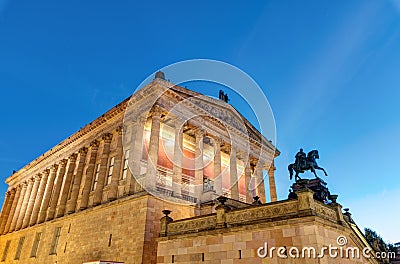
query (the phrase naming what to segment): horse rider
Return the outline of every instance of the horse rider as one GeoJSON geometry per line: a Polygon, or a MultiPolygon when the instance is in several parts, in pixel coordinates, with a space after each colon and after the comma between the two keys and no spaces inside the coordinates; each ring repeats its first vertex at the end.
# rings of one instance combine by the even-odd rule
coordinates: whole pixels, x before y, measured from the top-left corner
{"type": "Polygon", "coordinates": [[[300,169],[301,168],[305,168],[306,166],[306,154],[304,153],[302,148],[300,148],[300,151],[296,154],[295,159],[296,157],[295,164],[299,164],[300,169]]]}

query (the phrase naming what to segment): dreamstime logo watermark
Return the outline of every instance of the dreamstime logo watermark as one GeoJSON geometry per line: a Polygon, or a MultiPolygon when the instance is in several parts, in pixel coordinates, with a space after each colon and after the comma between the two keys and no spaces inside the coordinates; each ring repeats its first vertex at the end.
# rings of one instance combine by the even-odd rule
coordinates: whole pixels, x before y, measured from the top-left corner
{"type": "Polygon", "coordinates": [[[262,246],[257,249],[257,253],[258,257],[263,258],[291,258],[295,259],[302,258],[311,258],[313,259],[322,258],[326,256],[330,258],[341,258],[360,259],[361,256],[367,259],[373,259],[371,258],[382,259],[393,259],[397,256],[395,252],[376,252],[374,253],[370,247],[366,247],[361,250],[357,247],[351,246],[347,246],[348,242],[347,238],[342,235],[338,236],[336,241],[337,245],[330,244],[327,246],[323,246],[319,249],[315,247],[290,247],[289,250],[286,246],[280,247],[269,247],[267,242],[262,246]]]}
{"type": "MultiPolygon", "coordinates": [[[[243,171],[247,163],[263,160],[264,169],[270,166],[272,159],[271,147],[266,147],[270,142],[276,144],[276,130],[273,112],[263,91],[249,75],[236,67],[220,61],[201,59],[196,59],[175,63],[159,69],[163,74],[158,73],[160,78],[154,78],[155,73],[148,76],[137,88],[128,103],[125,112],[123,124],[123,145],[124,153],[128,153],[127,164],[135,182],[148,192],[162,199],[178,203],[185,203],[193,201],[187,197],[198,198],[200,193],[205,189],[204,180],[196,177],[196,171],[202,170],[207,171],[212,166],[216,153],[215,145],[222,142],[229,146],[235,146],[236,153],[240,154],[243,171]],[[238,111],[228,102],[183,89],[192,82],[201,82],[205,86],[210,82],[235,95],[250,108],[257,123],[253,123],[268,140],[261,139],[261,147],[254,153],[254,130],[238,111]],[[186,175],[185,182],[173,178],[181,173],[186,175]],[[181,192],[175,197],[183,197],[187,200],[174,198],[176,192],[181,192]],[[164,168],[160,171],[160,159],[164,168]],[[139,153],[142,149],[146,154],[139,153]],[[145,131],[139,131],[143,126],[145,131]],[[194,175],[190,176],[190,170],[194,175]]],[[[220,189],[224,175],[229,177],[229,162],[226,166],[222,166],[219,174],[212,177],[214,190],[218,181],[220,189]]],[[[224,181],[224,188],[228,190],[242,179],[235,180],[224,181]],[[226,181],[230,186],[226,186],[226,181]]],[[[252,181],[246,189],[254,190],[261,182],[252,181]]],[[[245,172],[238,169],[237,175],[241,175],[245,172]]],[[[218,95],[218,89],[211,94],[218,95]]]]}

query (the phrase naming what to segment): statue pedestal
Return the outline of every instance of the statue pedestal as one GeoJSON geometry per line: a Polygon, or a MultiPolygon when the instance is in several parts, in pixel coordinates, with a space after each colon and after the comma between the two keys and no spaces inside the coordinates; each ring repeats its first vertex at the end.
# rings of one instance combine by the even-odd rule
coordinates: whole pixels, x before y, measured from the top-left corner
{"type": "Polygon", "coordinates": [[[327,183],[321,179],[320,178],[316,178],[316,179],[309,180],[305,179],[300,180],[294,183],[291,187],[294,192],[307,188],[312,190],[314,193],[314,199],[319,201],[325,203],[330,199],[330,193],[328,188],[326,187],[327,183]]]}

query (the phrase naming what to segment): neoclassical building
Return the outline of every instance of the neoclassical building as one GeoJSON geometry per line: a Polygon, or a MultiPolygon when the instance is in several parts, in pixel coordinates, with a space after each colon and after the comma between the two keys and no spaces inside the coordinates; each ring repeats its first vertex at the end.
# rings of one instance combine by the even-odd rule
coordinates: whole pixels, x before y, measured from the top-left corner
{"type": "MultiPolygon", "coordinates": [[[[284,263],[280,260],[263,259],[257,256],[257,249],[267,241],[288,246],[317,245],[334,241],[337,235],[344,234],[349,237],[350,243],[360,248],[367,245],[358,229],[348,216],[343,215],[339,204],[326,205],[314,200],[309,189],[298,193],[298,199],[277,201],[274,173],[274,159],[280,154],[274,145],[229,104],[224,101],[208,97],[166,81],[163,74],[159,71],[152,82],[6,179],[8,186],[0,217],[0,261],[6,263],[83,263],[102,260],[127,263],[284,263]],[[216,197],[227,197],[218,204],[216,197]],[[265,186],[270,189],[266,198],[265,186]]],[[[366,259],[354,261],[348,259],[338,263],[377,263],[366,259]]],[[[320,262],[303,259],[301,263],[331,263],[324,259],[320,262]]]]}
{"type": "Polygon", "coordinates": [[[159,222],[163,205],[171,203],[172,208],[179,208],[182,218],[204,214],[201,203],[209,202],[222,194],[241,204],[252,203],[255,195],[259,196],[261,201],[265,203],[264,176],[268,179],[271,201],[276,201],[273,160],[280,152],[231,106],[223,101],[210,98],[167,82],[160,73],[152,82],[21,169],[6,179],[8,189],[2,210],[0,227],[2,255],[2,261],[17,261],[41,263],[77,263],[99,258],[138,263],[146,255],[151,263],[156,257],[148,253],[157,250],[154,246],[158,223],[152,226],[151,221],[159,222]],[[119,247],[118,253],[113,251],[119,247]]]}

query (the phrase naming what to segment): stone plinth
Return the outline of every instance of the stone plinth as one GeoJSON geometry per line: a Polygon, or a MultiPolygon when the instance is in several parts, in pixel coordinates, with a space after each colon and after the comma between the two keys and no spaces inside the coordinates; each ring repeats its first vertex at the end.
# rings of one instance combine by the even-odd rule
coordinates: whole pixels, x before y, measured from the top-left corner
{"type": "Polygon", "coordinates": [[[311,180],[303,179],[298,181],[294,183],[291,187],[294,192],[296,192],[305,188],[307,188],[313,191],[314,193],[314,199],[315,199],[321,202],[327,202],[330,198],[330,194],[329,189],[325,186],[328,186],[326,182],[319,178],[316,178],[311,180]]]}

